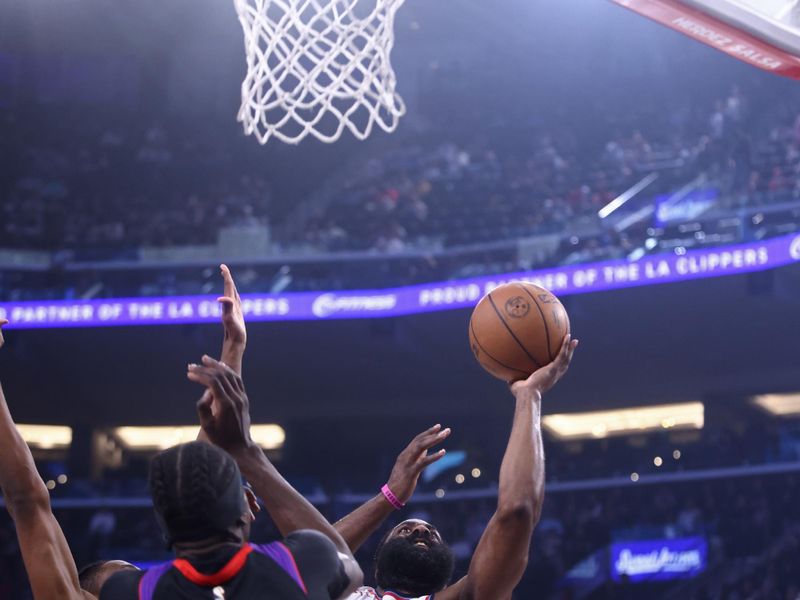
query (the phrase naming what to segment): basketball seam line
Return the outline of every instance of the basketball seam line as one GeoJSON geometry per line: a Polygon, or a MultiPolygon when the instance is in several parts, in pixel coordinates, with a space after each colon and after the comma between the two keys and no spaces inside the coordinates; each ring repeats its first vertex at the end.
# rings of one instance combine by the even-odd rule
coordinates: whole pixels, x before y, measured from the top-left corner
{"type": "Polygon", "coordinates": [[[488,352],[483,346],[480,342],[474,330],[474,327],[472,321],[470,321],[470,328],[473,337],[476,343],[484,354],[499,365],[507,369],[521,373],[526,375],[530,375],[526,371],[515,368],[505,364],[497,359],[488,352]]]}
{"type": "Polygon", "coordinates": [[[547,345],[548,355],[551,361],[555,360],[552,355],[550,341],[549,329],[546,318],[544,312],[538,303],[536,299],[527,288],[523,285],[519,283],[519,286],[525,293],[529,295],[540,314],[542,318],[542,320],[545,330],[547,345]]]}
{"type": "Polygon", "coordinates": [[[517,337],[503,318],[493,299],[489,293],[487,296],[499,319],[504,326],[512,337],[529,358],[533,361],[537,368],[541,368],[542,365],[534,358],[528,350],[521,342],[517,337]]]}

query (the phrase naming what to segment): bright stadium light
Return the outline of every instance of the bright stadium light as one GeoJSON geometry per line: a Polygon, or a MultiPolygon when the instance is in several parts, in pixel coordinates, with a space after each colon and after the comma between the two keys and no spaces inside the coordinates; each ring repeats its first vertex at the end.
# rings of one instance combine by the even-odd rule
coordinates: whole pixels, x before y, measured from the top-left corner
{"type": "Polygon", "coordinates": [[[785,417],[793,417],[800,416],[800,393],[788,393],[786,394],[768,394],[756,396],[752,399],[754,404],[763,410],[774,416],[785,417]]]}
{"type": "Polygon", "coordinates": [[[605,219],[655,181],[658,177],[658,173],[652,173],[644,178],[631,188],[614,199],[598,211],[598,215],[601,219],[605,219]]]}
{"type": "Polygon", "coordinates": [[[27,444],[33,449],[46,450],[54,450],[67,449],[71,445],[72,439],[72,428],[64,426],[19,424],[17,428],[20,434],[27,444]]]}
{"type": "Polygon", "coordinates": [[[701,429],[704,425],[704,405],[700,402],[691,402],[664,405],[579,413],[547,415],[543,417],[543,426],[557,438],[563,440],[598,439],[614,436],[637,434],[660,430],[682,430],[701,429]]]}
{"type": "MultiPolygon", "coordinates": [[[[199,426],[153,426],[151,427],[119,427],[114,429],[113,433],[127,449],[139,451],[157,451],[166,449],[175,445],[192,441],[196,439],[200,430],[199,426]]],[[[253,441],[265,450],[276,450],[282,448],[285,441],[285,430],[277,424],[262,424],[260,425],[251,425],[250,433],[253,441]]]]}

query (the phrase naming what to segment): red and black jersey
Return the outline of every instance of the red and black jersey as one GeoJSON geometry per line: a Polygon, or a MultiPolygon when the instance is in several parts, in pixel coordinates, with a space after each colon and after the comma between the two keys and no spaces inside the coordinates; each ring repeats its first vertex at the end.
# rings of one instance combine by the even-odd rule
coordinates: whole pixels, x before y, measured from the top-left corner
{"type": "Polygon", "coordinates": [[[246,544],[238,549],[230,548],[216,551],[190,561],[182,558],[154,567],[145,572],[123,571],[112,576],[102,589],[100,600],[252,600],[263,598],[273,600],[329,600],[339,597],[349,583],[337,551],[329,539],[318,532],[303,531],[294,533],[282,541],[264,545],[246,544]]]}

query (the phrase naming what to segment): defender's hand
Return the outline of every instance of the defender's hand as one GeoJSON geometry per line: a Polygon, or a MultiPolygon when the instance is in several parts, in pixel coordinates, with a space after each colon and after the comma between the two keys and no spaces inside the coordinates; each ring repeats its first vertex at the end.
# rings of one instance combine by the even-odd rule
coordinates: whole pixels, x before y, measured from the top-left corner
{"type": "Polygon", "coordinates": [[[398,457],[393,468],[388,482],[388,486],[401,502],[406,503],[412,496],[417,484],[419,476],[426,467],[442,458],[447,452],[443,449],[428,455],[429,450],[445,440],[452,433],[449,428],[442,430],[438,424],[416,436],[398,457]]]}
{"type": "Polygon", "coordinates": [[[221,264],[220,269],[224,282],[224,288],[223,295],[216,300],[222,305],[222,321],[224,329],[225,340],[242,346],[246,345],[247,337],[246,328],[243,313],[241,299],[230,271],[227,265],[221,264]]]}
{"type": "Polygon", "coordinates": [[[188,368],[187,377],[191,380],[205,386],[207,390],[197,404],[197,409],[201,425],[209,440],[230,454],[247,450],[254,446],[250,433],[249,401],[241,377],[225,364],[207,356],[202,356],[202,365],[191,364],[188,368]]]}
{"type": "Polygon", "coordinates": [[[570,365],[574,351],[578,344],[578,340],[572,340],[569,334],[564,339],[559,354],[553,362],[546,366],[537,370],[528,379],[512,383],[511,388],[512,394],[517,398],[528,395],[542,395],[550,390],[563,376],[567,371],[570,365]]]}

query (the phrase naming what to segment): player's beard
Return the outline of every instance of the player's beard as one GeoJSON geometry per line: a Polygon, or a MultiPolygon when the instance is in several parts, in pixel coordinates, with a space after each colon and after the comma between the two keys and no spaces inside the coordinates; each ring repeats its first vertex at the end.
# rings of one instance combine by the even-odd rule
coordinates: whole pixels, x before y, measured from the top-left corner
{"type": "Polygon", "coordinates": [[[427,549],[421,548],[414,545],[418,538],[410,538],[396,537],[383,544],[376,555],[376,580],[380,588],[414,596],[421,596],[433,594],[443,589],[451,578],[454,568],[454,556],[452,550],[443,543],[433,544],[427,549]]]}

